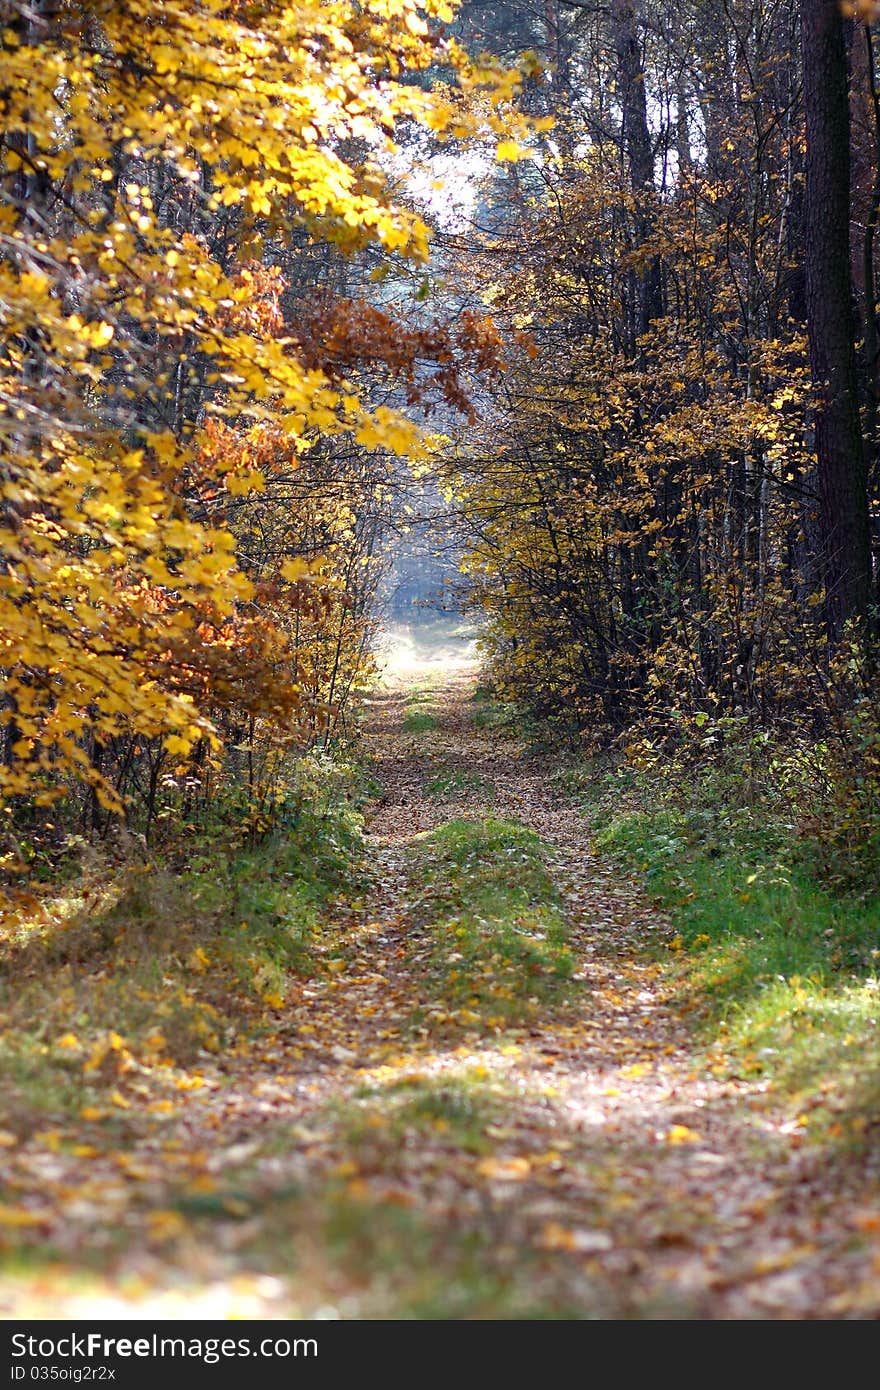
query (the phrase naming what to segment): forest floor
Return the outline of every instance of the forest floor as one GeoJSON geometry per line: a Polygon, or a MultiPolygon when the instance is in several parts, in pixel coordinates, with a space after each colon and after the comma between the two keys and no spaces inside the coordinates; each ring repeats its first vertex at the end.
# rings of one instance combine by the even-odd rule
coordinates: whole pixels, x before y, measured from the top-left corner
{"type": "Polygon", "coordinates": [[[402,655],[370,699],[364,734],[376,787],[368,813],[365,886],[337,901],[325,927],[323,971],[297,982],[258,1041],[200,1058],[196,1070],[161,1093],[122,1074],[109,1127],[90,1111],[59,1129],[0,1136],[4,1183],[0,1205],[0,1314],[3,1318],[108,1316],[321,1318],[835,1318],[880,1316],[880,1195],[869,1162],[813,1144],[802,1116],[760,1076],[740,1075],[696,1038],[690,1016],[677,1010],[663,960],[673,931],[634,883],[594,852],[588,819],[558,793],[548,759],[531,751],[475,697],[478,668],[468,647],[402,655]]]}

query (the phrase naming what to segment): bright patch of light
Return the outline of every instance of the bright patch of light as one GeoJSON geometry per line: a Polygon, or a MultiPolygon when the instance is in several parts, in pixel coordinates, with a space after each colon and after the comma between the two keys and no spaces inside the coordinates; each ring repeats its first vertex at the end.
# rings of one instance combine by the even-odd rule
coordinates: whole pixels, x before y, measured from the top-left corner
{"type": "Polygon", "coordinates": [[[415,681],[447,680],[473,673],[480,667],[475,634],[461,626],[457,628],[444,624],[421,626],[402,625],[390,627],[382,634],[377,644],[377,659],[381,682],[388,687],[415,681]]]}
{"type": "Polygon", "coordinates": [[[425,206],[432,220],[443,230],[450,232],[460,231],[472,220],[480,194],[480,187],[494,162],[491,156],[483,152],[472,151],[463,153],[438,154],[431,156],[426,163],[413,171],[407,181],[411,195],[425,206]]]}
{"type": "Polygon", "coordinates": [[[472,219],[486,178],[494,166],[494,147],[432,151],[427,139],[417,137],[397,147],[390,159],[386,156],[381,157],[381,162],[393,179],[399,180],[407,195],[424,209],[423,215],[445,232],[462,231],[472,219]]]}

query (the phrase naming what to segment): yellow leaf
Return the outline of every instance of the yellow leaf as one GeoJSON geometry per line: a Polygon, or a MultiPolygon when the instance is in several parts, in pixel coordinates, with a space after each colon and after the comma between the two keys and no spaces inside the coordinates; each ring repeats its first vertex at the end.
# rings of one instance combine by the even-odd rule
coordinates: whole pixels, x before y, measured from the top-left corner
{"type": "Polygon", "coordinates": [[[206,968],[210,966],[210,959],[202,947],[195,947],[188,958],[188,964],[191,969],[198,973],[203,973],[206,968]]]}
{"type": "Polygon", "coordinates": [[[186,1231],[186,1223],[183,1217],[179,1212],[172,1210],[156,1210],[147,1215],[147,1227],[149,1235],[154,1241],[161,1241],[175,1239],[186,1231]]]}
{"type": "Polygon", "coordinates": [[[290,582],[294,583],[311,577],[310,562],[300,557],[284,560],[280,568],[281,577],[290,582]]]}
{"type": "Polygon", "coordinates": [[[499,1158],[490,1157],[480,1161],[477,1165],[476,1171],[481,1176],[498,1181],[521,1181],[529,1176],[531,1169],[531,1163],[527,1158],[521,1157],[499,1158]]]}
{"type": "Polygon", "coordinates": [[[760,1256],[751,1267],[754,1274],[763,1275],[788,1269],[800,1262],[811,1257],[816,1251],[816,1246],[810,1243],[806,1243],[799,1245],[793,1246],[781,1251],[760,1256]]]}
{"type": "Polygon", "coordinates": [[[230,494],[234,496],[244,496],[254,492],[261,493],[266,491],[266,483],[262,473],[256,470],[242,473],[227,473],[225,477],[225,485],[230,494]]]}
{"type": "Polygon", "coordinates": [[[216,1191],[218,1185],[215,1179],[208,1174],[200,1174],[193,1180],[189,1186],[190,1191],[196,1193],[212,1193],[216,1191]]]}
{"type": "Polygon", "coordinates": [[[105,346],[113,339],[115,331],[113,324],[102,322],[101,323],[90,326],[89,337],[92,347],[99,348],[105,346]]]}
{"type": "Polygon", "coordinates": [[[652,1068],[652,1063],[648,1062],[641,1062],[628,1065],[623,1070],[621,1074],[625,1077],[631,1079],[637,1079],[651,1072],[652,1068]]]}
{"type": "Polygon", "coordinates": [[[506,139],[499,142],[496,148],[495,154],[498,162],[516,162],[531,157],[531,152],[520,145],[516,140],[506,139]]]}
{"type": "Polygon", "coordinates": [[[192,744],[189,739],[176,734],[171,734],[166,736],[163,743],[164,748],[172,755],[186,756],[191,751],[192,744]]]}
{"type": "Polygon", "coordinates": [[[0,1203],[0,1227],[13,1228],[24,1228],[45,1225],[49,1219],[45,1212],[32,1211],[22,1207],[15,1207],[0,1203]]]}
{"type": "Polygon", "coordinates": [[[700,1142],[700,1135],[686,1126],[677,1124],[670,1127],[665,1137],[668,1144],[675,1146],[700,1142]]]}
{"type": "Polygon", "coordinates": [[[349,1159],[338,1164],[331,1170],[333,1177],[346,1178],[355,1176],[359,1171],[359,1167],[357,1163],[349,1159]]]}
{"type": "Polygon", "coordinates": [[[34,1136],[35,1141],[46,1148],[51,1152],[57,1153],[61,1150],[62,1135],[60,1131],[56,1129],[37,1132],[34,1136]]]}
{"type": "Polygon", "coordinates": [[[543,1249],[583,1254],[600,1252],[611,1249],[613,1242],[607,1232],[584,1228],[570,1229],[553,1220],[544,1225],[538,1244],[543,1249]]]}
{"type": "Polygon", "coordinates": [[[248,1204],[240,1199],[232,1198],[224,1198],[222,1202],[223,1209],[230,1214],[237,1217],[242,1217],[247,1215],[250,1210],[248,1204]]]}

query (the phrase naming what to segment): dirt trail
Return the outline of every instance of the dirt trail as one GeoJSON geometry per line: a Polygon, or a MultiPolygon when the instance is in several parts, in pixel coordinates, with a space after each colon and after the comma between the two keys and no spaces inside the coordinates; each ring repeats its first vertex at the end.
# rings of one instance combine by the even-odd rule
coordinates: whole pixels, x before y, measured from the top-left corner
{"type": "Polygon", "coordinates": [[[880,1315],[880,1247],[863,1192],[848,1192],[845,1170],[832,1176],[759,1080],[723,1077],[699,1060],[686,1021],[677,1016],[641,946],[669,930],[634,886],[594,853],[584,816],[561,800],[540,760],[474,717],[474,664],[447,652],[391,681],[369,701],[365,737],[379,791],[368,821],[369,888],[361,898],[338,904],[340,934],[329,948],[326,973],[297,986],[262,1047],[205,1064],[204,1083],[163,1126],[144,1124],[124,1174],[95,1164],[100,1195],[83,1219],[112,1225],[115,1192],[127,1187],[118,1219],[131,1223],[132,1248],[108,1254],[106,1275],[74,1275],[76,1230],[68,1235],[69,1274],[0,1281],[0,1311],[6,1316],[83,1316],[97,1311],[133,1316],[386,1317],[407,1316],[784,1318],[880,1315]],[[412,851],[422,833],[455,817],[489,815],[526,824],[549,845],[576,955],[577,1009],[496,1034],[406,1030],[421,984],[406,947],[412,851]]]}
{"type": "Polygon", "coordinates": [[[401,734],[408,692],[405,682],[374,701],[369,742],[384,795],[369,827],[377,858],[392,870],[401,845],[452,815],[499,815],[528,824],[553,848],[553,870],[563,894],[584,985],[583,1016],[574,1028],[560,1028],[552,1017],[533,1029],[519,1056],[506,1064],[506,1083],[521,1098],[509,1124],[513,1153],[518,1129],[532,1149],[558,1152],[538,1187],[520,1184],[515,1194],[496,1183],[490,1199],[508,1220],[507,1237],[570,1255],[587,1255],[584,1316],[831,1317],[880,1314],[880,1255],[853,1238],[867,1193],[829,1189],[829,1174],[803,1144],[803,1134],[790,1115],[777,1113],[762,1081],[718,1078],[696,1058],[692,1031],[664,998],[642,948],[649,939],[673,934],[637,888],[594,852],[584,814],[559,799],[543,762],[473,722],[473,672],[466,671],[434,685],[432,706],[440,725],[420,740],[401,734]],[[423,787],[437,765],[478,778],[493,789],[490,801],[458,790],[445,801],[425,799],[423,787]]]}

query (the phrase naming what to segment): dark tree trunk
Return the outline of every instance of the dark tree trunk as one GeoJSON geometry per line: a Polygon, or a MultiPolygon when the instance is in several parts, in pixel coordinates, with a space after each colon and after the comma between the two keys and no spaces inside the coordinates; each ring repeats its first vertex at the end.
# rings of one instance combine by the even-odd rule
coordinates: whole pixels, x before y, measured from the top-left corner
{"type": "MultiPolygon", "coordinates": [[[[653,229],[654,159],[647,113],[645,79],[634,0],[613,0],[612,13],[619,93],[622,112],[622,136],[635,205],[635,238],[637,246],[645,245],[653,229]]],[[[652,320],[663,313],[659,262],[655,256],[646,261],[639,288],[636,316],[636,333],[645,334],[652,320]]]]}
{"type": "Polygon", "coordinates": [[[857,372],[853,333],[853,292],[850,257],[850,130],[846,52],[839,0],[800,0],[804,74],[804,99],[807,137],[805,235],[807,305],[811,371],[817,396],[815,437],[821,498],[827,625],[832,644],[840,638],[845,622],[866,616],[870,591],[870,544],[865,462],[859,414],[857,372]]]}
{"type": "MultiPolygon", "coordinates": [[[[880,341],[876,295],[875,244],[880,212],[880,92],[877,87],[877,76],[872,30],[870,24],[860,24],[866,71],[866,81],[872,119],[871,134],[872,138],[871,157],[866,162],[870,168],[872,184],[864,218],[864,233],[862,245],[862,273],[864,325],[862,366],[864,375],[866,468],[869,482],[869,495],[876,476],[880,445],[878,437],[878,420],[880,416],[880,381],[878,377],[880,341]]],[[[878,518],[872,518],[874,545],[877,541],[878,518]]]]}

